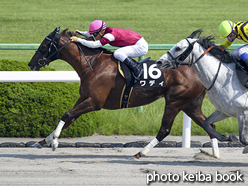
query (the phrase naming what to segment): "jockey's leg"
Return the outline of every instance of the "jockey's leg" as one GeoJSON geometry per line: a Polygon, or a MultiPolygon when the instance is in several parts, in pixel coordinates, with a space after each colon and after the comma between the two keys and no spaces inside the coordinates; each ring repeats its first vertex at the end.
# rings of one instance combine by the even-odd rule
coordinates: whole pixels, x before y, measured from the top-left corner
{"type": "Polygon", "coordinates": [[[139,79],[143,71],[142,67],[141,67],[130,58],[134,58],[144,56],[148,51],[148,45],[144,38],[141,38],[138,42],[133,45],[122,47],[118,49],[113,53],[114,57],[122,62],[123,62],[133,71],[136,78],[139,79]]]}
{"type": "Polygon", "coordinates": [[[123,62],[132,70],[135,76],[135,78],[139,80],[141,75],[143,74],[143,68],[132,60],[131,58],[127,57],[123,62]]]}
{"type": "Polygon", "coordinates": [[[240,58],[244,61],[247,66],[248,66],[248,46],[247,46],[240,48],[239,53],[240,58]]]}

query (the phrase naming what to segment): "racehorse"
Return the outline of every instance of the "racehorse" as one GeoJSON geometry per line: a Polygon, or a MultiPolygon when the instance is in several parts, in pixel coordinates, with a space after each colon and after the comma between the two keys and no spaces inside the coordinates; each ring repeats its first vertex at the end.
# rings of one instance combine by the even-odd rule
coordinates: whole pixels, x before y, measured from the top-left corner
{"type": "Polygon", "coordinates": [[[203,127],[206,132],[214,136],[221,141],[234,141],[238,140],[235,135],[225,136],[220,134],[211,128],[210,124],[224,119],[230,117],[235,117],[238,119],[239,131],[239,136],[240,142],[246,146],[243,151],[243,153],[248,153],[248,117],[247,119],[248,111],[248,91],[240,82],[236,73],[234,59],[228,52],[221,47],[214,44],[212,36],[204,37],[199,37],[202,30],[200,29],[194,32],[188,37],[180,41],[165,54],[155,62],[161,71],[167,71],[171,68],[176,68],[180,65],[185,65],[192,66],[195,70],[201,81],[207,90],[210,101],[214,105],[216,109],[203,123],[203,127]],[[199,34],[198,38],[193,38],[198,34],[199,34]]]}
{"type": "MultiPolygon", "coordinates": [[[[122,91],[125,84],[124,78],[120,74],[117,69],[117,65],[118,61],[113,57],[113,53],[109,51],[102,52],[102,49],[92,49],[70,41],[71,33],[66,29],[59,33],[60,28],[56,29],[45,37],[28,65],[31,70],[38,70],[56,59],[61,59],[69,63],[77,73],[81,81],[79,92],[80,96],[74,107],[66,112],[62,117],[56,129],[48,136],[43,140],[34,144],[34,147],[40,148],[45,144],[51,144],[54,151],[58,146],[58,138],[62,129],[66,129],[71,123],[81,115],[90,112],[99,110],[103,108],[108,109],[119,109],[122,91]]],[[[165,87],[147,88],[142,87],[138,88],[134,87],[128,104],[130,108],[148,104],[164,96],[166,104],[162,121],[161,127],[156,137],[140,152],[133,156],[139,158],[146,155],[148,151],[165,138],[170,132],[175,116],[182,110],[200,126],[202,126],[202,122],[206,119],[205,115],[201,111],[202,102],[205,95],[205,91],[204,87],[196,75],[195,71],[191,68],[186,67],[182,67],[175,70],[172,69],[164,73],[165,81],[165,87]]],[[[210,135],[211,141],[213,145],[213,155],[218,158],[219,155],[217,139],[210,135]]],[[[214,123],[211,127],[215,128],[214,123]]]]}

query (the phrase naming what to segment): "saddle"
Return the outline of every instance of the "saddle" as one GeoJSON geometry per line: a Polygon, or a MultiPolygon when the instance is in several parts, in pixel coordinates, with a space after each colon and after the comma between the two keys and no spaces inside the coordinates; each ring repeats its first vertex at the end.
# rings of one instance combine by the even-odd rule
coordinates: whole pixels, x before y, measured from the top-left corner
{"type": "Polygon", "coordinates": [[[247,72],[248,67],[244,62],[243,60],[240,60],[235,62],[236,66],[236,71],[238,78],[240,82],[244,87],[248,88],[248,70],[247,72]]]}
{"type": "Polygon", "coordinates": [[[120,108],[128,108],[129,99],[131,95],[134,86],[135,87],[150,87],[148,88],[157,87],[165,87],[164,79],[164,75],[157,67],[155,63],[155,61],[149,60],[151,58],[147,58],[138,62],[134,61],[139,65],[143,65],[144,72],[140,78],[140,80],[136,80],[133,74],[126,64],[119,61],[118,62],[118,70],[121,75],[125,80],[125,84],[122,91],[120,102],[120,108]]]}

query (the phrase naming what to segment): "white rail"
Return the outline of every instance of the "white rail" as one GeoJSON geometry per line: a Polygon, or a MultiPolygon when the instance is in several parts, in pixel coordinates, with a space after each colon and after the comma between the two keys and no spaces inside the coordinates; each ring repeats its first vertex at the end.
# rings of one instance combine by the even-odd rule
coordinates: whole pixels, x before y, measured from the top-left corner
{"type": "Polygon", "coordinates": [[[80,79],[75,71],[1,71],[0,74],[0,82],[80,82],[80,79]]]}
{"type": "Polygon", "coordinates": [[[190,148],[191,142],[191,119],[187,114],[183,113],[183,133],[182,138],[183,136],[182,143],[182,147],[185,148],[190,148]]]}

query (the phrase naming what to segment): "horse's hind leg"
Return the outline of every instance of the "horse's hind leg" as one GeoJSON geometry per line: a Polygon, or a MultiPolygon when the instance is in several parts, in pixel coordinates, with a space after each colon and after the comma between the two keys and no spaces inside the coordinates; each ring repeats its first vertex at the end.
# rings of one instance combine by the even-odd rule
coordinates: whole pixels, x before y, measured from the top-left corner
{"type": "Polygon", "coordinates": [[[220,121],[229,117],[231,117],[217,110],[209,116],[203,123],[203,128],[206,132],[215,137],[220,141],[234,141],[232,142],[238,141],[237,137],[235,135],[231,135],[228,137],[217,132],[211,128],[210,124],[214,122],[220,121]]]}
{"type": "Polygon", "coordinates": [[[134,158],[138,159],[141,157],[146,156],[147,153],[155,146],[167,136],[168,136],[171,130],[172,125],[175,118],[179,111],[177,108],[171,108],[171,107],[166,105],[162,122],[160,129],[156,137],[145,147],[139,152],[133,156],[134,158]]]}
{"type": "Polygon", "coordinates": [[[246,146],[243,151],[243,153],[248,153],[248,125],[247,127],[248,123],[247,113],[242,113],[238,116],[239,132],[239,138],[241,143],[245,145],[246,145],[246,146]]]}
{"type": "MultiPolygon", "coordinates": [[[[204,96],[205,96],[205,90],[196,100],[183,110],[196,124],[203,128],[203,122],[206,118],[207,117],[203,114],[201,109],[204,96]]],[[[220,156],[219,152],[218,143],[217,139],[212,135],[208,133],[209,136],[211,140],[212,149],[212,153],[214,157],[219,158],[220,156]]],[[[209,125],[215,130],[215,128],[216,128],[214,124],[213,123],[209,125]]]]}

